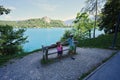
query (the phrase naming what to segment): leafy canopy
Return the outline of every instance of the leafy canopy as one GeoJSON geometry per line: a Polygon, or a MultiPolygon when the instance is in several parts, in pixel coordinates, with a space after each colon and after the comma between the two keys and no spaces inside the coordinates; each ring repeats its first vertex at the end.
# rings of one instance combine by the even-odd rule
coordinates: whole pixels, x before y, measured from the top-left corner
{"type": "MultiPolygon", "coordinates": [[[[107,0],[107,2],[105,4],[103,10],[102,8],[101,16],[99,20],[100,21],[99,26],[100,24],[100,29],[105,31],[105,33],[114,33],[115,32],[115,28],[118,17],[118,16],[120,13],[120,0],[107,0]]],[[[120,29],[119,27],[119,31],[120,33],[120,29]]]]}
{"type": "Polygon", "coordinates": [[[4,7],[0,5],[0,15],[6,14],[10,13],[10,9],[4,8],[4,7]]]}
{"type": "MultiPolygon", "coordinates": [[[[8,55],[22,52],[23,48],[22,50],[22,43],[23,45],[26,41],[27,37],[25,37],[23,36],[25,31],[25,29],[15,29],[11,26],[6,25],[2,26],[4,25],[0,25],[0,56],[1,54],[4,55],[8,55]]],[[[10,13],[10,9],[7,9],[2,6],[0,6],[0,15],[2,15],[10,13]]]]}
{"type": "Polygon", "coordinates": [[[13,27],[11,26],[5,25],[7,26],[0,26],[0,54],[2,54],[6,55],[18,53],[22,51],[23,49],[22,50],[22,45],[20,44],[24,44],[26,41],[27,37],[22,36],[25,34],[23,34],[25,31],[25,29],[13,29],[13,27]]]}

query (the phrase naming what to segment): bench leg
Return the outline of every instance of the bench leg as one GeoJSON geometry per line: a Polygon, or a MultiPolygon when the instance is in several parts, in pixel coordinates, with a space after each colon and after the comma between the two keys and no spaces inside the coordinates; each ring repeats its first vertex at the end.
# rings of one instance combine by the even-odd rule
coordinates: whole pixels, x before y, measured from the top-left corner
{"type": "Polygon", "coordinates": [[[45,59],[47,62],[48,58],[48,49],[46,49],[45,55],[45,59]]]}
{"type": "Polygon", "coordinates": [[[76,47],[75,45],[74,54],[76,54],[76,47]]]}

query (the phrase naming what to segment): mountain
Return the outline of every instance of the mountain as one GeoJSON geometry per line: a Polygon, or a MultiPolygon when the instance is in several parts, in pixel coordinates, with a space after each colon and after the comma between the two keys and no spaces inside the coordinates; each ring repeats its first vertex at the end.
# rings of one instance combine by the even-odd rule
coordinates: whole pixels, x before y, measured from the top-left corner
{"type": "Polygon", "coordinates": [[[65,24],[69,26],[73,24],[73,21],[76,19],[70,19],[63,22],[65,23],[65,24]]]}
{"type": "Polygon", "coordinates": [[[17,21],[0,21],[0,25],[10,25],[14,27],[18,27],[31,28],[35,27],[36,28],[41,28],[54,27],[69,27],[67,26],[66,26],[64,22],[60,20],[53,20],[46,16],[42,18],[32,19],[25,20],[17,21]]]}

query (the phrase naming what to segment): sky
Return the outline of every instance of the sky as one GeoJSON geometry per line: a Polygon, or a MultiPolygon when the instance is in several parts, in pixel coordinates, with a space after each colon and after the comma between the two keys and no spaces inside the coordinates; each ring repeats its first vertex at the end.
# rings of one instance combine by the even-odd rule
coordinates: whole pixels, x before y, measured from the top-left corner
{"type": "Polygon", "coordinates": [[[52,19],[59,20],[63,20],[63,21],[75,18],[77,13],[81,11],[80,10],[85,6],[85,1],[87,0],[0,0],[0,5],[2,5],[6,8],[12,9],[11,10],[10,14],[6,15],[4,15],[0,16],[0,20],[24,20],[32,18],[41,18],[45,16],[46,16],[52,19]]]}

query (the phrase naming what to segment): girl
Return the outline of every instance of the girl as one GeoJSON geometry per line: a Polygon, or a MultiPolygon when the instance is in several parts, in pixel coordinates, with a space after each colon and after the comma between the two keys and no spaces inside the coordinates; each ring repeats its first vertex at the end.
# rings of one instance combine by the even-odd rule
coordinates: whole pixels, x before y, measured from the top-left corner
{"type": "Polygon", "coordinates": [[[60,42],[57,42],[57,46],[58,58],[61,58],[62,56],[63,48],[60,42]]]}

